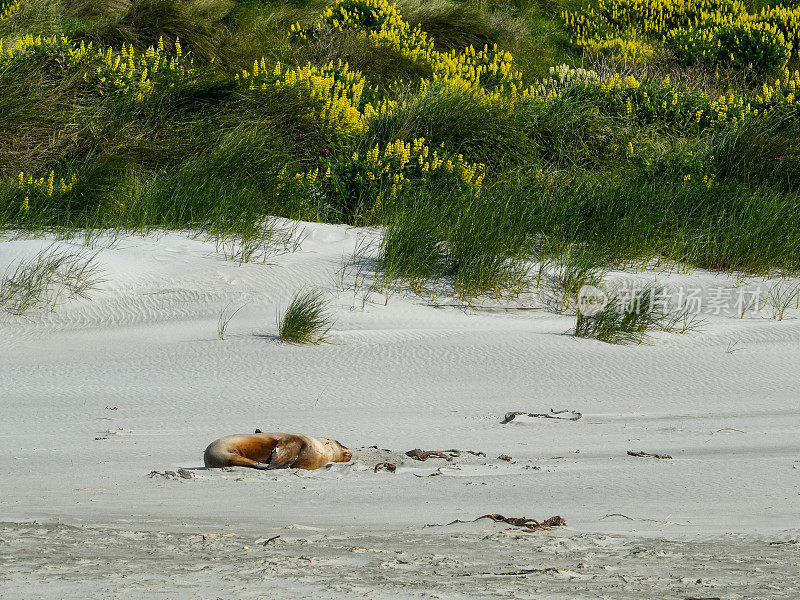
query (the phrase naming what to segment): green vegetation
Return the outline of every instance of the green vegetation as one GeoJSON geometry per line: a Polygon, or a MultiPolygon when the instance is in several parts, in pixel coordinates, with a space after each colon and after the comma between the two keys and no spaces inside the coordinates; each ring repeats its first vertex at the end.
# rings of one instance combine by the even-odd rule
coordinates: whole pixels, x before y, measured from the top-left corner
{"type": "Polygon", "coordinates": [[[531,259],[561,265],[566,303],[579,283],[613,265],[665,260],[686,265],[763,274],[800,271],[800,105],[797,100],[800,7],[775,2],[626,0],[518,0],[514,2],[343,0],[4,0],[0,6],[0,230],[182,228],[210,235],[229,256],[247,263],[290,243],[291,236],[276,231],[272,216],[387,227],[379,258],[382,287],[401,282],[420,292],[443,286],[461,298],[518,293],[530,277],[531,259]]]}
{"type": "Polygon", "coordinates": [[[660,295],[665,292],[652,284],[641,289],[627,290],[612,289],[605,292],[607,301],[599,310],[592,310],[585,314],[578,307],[573,335],[579,337],[592,338],[609,343],[632,343],[641,344],[647,339],[649,332],[660,331],[683,334],[698,328],[700,324],[699,318],[686,310],[670,311],[660,300],[660,295]]]}
{"type": "Polygon", "coordinates": [[[326,304],[321,292],[314,290],[295,294],[286,310],[278,320],[278,326],[279,338],[283,341],[298,344],[319,344],[323,342],[332,324],[331,318],[326,309],[326,304]]]}
{"type": "Polygon", "coordinates": [[[102,281],[100,268],[94,261],[94,256],[81,251],[59,251],[55,248],[50,247],[27,259],[12,263],[5,271],[0,279],[0,306],[17,315],[21,315],[31,310],[48,306],[53,307],[63,300],[73,297],[88,297],[102,281]]]}

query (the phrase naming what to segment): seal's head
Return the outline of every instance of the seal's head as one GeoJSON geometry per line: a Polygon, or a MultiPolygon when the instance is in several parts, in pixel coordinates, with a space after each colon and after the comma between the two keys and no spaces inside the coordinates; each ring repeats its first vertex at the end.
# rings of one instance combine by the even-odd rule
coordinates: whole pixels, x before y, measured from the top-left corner
{"type": "Polygon", "coordinates": [[[332,462],[348,462],[352,460],[353,455],[353,451],[346,447],[336,440],[331,438],[323,438],[323,442],[326,447],[330,449],[332,458],[331,459],[332,462]]]}

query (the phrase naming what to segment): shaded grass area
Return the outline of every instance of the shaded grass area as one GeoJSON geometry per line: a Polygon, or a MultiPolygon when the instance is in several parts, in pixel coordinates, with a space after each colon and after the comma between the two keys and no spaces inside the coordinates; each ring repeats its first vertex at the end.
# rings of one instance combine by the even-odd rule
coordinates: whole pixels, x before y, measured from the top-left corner
{"type": "MultiPolygon", "coordinates": [[[[776,268],[795,272],[799,267],[800,229],[795,225],[800,214],[800,199],[796,192],[788,193],[769,185],[747,186],[733,180],[708,187],[704,184],[681,184],[654,182],[639,174],[602,177],[569,176],[530,199],[532,229],[544,232],[552,238],[571,243],[588,244],[617,261],[662,257],[681,263],[713,269],[746,271],[765,274],[776,268]]],[[[511,193],[530,198],[531,189],[522,177],[511,193]]]]}
{"type": "Polygon", "coordinates": [[[748,186],[734,180],[713,186],[655,181],[642,172],[628,172],[599,176],[584,171],[543,178],[539,171],[511,173],[471,203],[449,199],[442,193],[405,198],[389,218],[380,259],[386,278],[408,282],[414,290],[424,290],[439,281],[447,281],[455,294],[467,298],[486,293],[497,296],[516,293],[524,280],[533,278],[527,270],[530,259],[556,263],[563,267],[563,291],[567,299],[586,283],[596,283],[598,270],[610,266],[659,260],[712,269],[769,274],[777,270],[787,275],[800,269],[800,196],[768,184],[748,186]]]}

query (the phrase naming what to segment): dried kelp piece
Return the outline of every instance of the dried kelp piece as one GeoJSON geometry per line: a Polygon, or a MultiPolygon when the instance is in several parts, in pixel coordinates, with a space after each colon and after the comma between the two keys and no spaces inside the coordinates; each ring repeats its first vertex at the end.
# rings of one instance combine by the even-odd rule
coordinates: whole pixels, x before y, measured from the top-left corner
{"type": "Polygon", "coordinates": [[[538,569],[534,568],[530,569],[519,569],[514,571],[490,573],[484,573],[484,575],[509,576],[515,576],[536,574],[555,573],[559,573],[562,571],[560,569],[553,567],[545,567],[547,568],[538,569]]]}
{"type": "Polygon", "coordinates": [[[635,457],[653,457],[659,459],[672,459],[672,456],[664,454],[660,454],[650,453],[640,451],[636,452],[632,451],[627,451],[627,455],[635,457]]]}
{"type": "Polygon", "coordinates": [[[413,449],[405,453],[406,456],[421,461],[425,461],[429,458],[443,458],[448,461],[453,461],[453,456],[449,455],[444,451],[437,451],[433,450],[427,451],[423,451],[420,449],[413,449]]]}
{"type": "Polygon", "coordinates": [[[504,522],[514,526],[523,526],[527,527],[531,524],[539,525],[539,522],[531,518],[525,518],[505,517],[499,514],[488,514],[477,518],[475,521],[488,518],[495,522],[504,522]]]}
{"type": "Polygon", "coordinates": [[[510,412],[506,413],[501,423],[506,424],[511,422],[518,416],[524,415],[534,418],[543,418],[563,420],[576,421],[582,418],[582,413],[576,411],[566,410],[555,411],[551,408],[549,413],[536,413],[520,411],[510,412]],[[558,416],[567,413],[572,416],[558,416]]]}
{"type": "Polygon", "coordinates": [[[381,462],[376,464],[374,468],[374,472],[376,473],[380,470],[386,470],[393,473],[396,472],[397,468],[395,464],[387,462],[381,462]]]}

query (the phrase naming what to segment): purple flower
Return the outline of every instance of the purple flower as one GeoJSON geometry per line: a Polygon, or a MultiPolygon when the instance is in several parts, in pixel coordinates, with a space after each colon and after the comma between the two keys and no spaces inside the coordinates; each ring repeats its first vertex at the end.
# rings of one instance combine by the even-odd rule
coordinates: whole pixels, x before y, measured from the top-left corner
{"type": "Polygon", "coordinates": [[[782,160],[783,157],[775,157],[775,160],[779,160],[778,161],[782,160]]]}
{"type": "Polygon", "coordinates": [[[323,151],[326,157],[330,155],[330,151],[329,148],[325,147],[323,151]]]}

